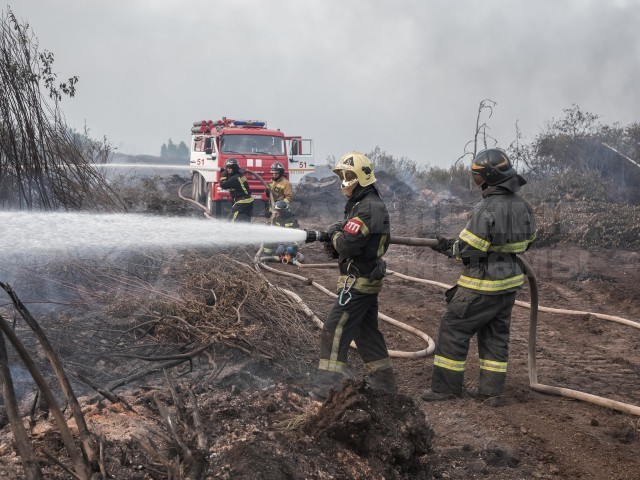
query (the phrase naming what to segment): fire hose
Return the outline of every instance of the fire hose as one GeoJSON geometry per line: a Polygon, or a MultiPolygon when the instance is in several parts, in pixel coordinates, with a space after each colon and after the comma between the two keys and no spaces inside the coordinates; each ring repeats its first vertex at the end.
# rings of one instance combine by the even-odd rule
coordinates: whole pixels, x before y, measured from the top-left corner
{"type": "MultiPolygon", "coordinates": [[[[538,383],[536,359],[537,325],[538,311],[576,315],[591,315],[595,317],[620,323],[640,329],[640,323],[610,315],[589,312],[539,307],[539,297],[537,280],[532,268],[525,259],[518,255],[516,257],[527,277],[531,298],[531,303],[516,301],[516,305],[530,309],[528,344],[528,369],[530,388],[535,391],[548,394],[562,396],[595,404],[616,410],[640,416],[640,407],[575,390],[538,383]]],[[[437,239],[432,239],[409,237],[391,237],[390,244],[433,247],[438,245],[437,239]]],[[[307,243],[316,241],[323,242],[330,241],[327,232],[307,231],[307,243]]],[[[422,283],[427,283],[449,289],[450,285],[404,275],[389,270],[388,273],[404,279],[418,281],[422,283]]]]}
{"type": "MultiPolygon", "coordinates": [[[[531,303],[516,301],[517,306],[530,309],[528,344],[528,369],[530,388],[535,391],[548,394],[562,396],[595,404],[616,410],[640,416],[640,407],[571,389],[543,384],[538,382],[536,359],[537,319],[539,311],[550,313],[583,316],[587,315],[640,329],[640,323],[612,315],[583,311],[561,309],[539,306],[538,301],[538,289],[537,280],[531,267],[523,257],[517,257],[527,277],[531,295],[531,303]]],[[[381,319],[417,335],[427,342],[427,349],[414,352],[402,352],[390,350],[390,355],[403,358],[420,358],[433,353],[435,346],[434,342],[427,334],[384,315],[380,314],[381,319]]],[[[259,256],[261,248],[255,258],[261,267],[276,273],[296,278],[316,287],[334,298],[338,296],[316,282],[302,276],[274,269],[264,264],[259,256]]],[[[412,237],[391,237],[390,244],[431,247],[436,245],[438,240],[412,237]]],[[[388,269],[387,273],[406,280],[447,288],[452,286],[440,282],[408,276],[388,269]]],[[[330,240],[326,232],[306,230],[306,242],[325,242],[330,240]]],[[[297,295],[292,292],[284,292],[293,298],[306,309],[307,313],[311,312],[297,295]]],[[[296,266],[305,268],[324,267],[331,264],[306,265],[298,264],[296,266]]],[[[192,201],[181,194],[181,190],[186,184],[179,189],[179,196],[185,200],[192,201]]],[[[253,174],[266,185],[263,179],[253,172],[248,172],[253,174]]],[[[317,316],[312,315],[317,325],[319,320],[317,316]]]]}
{"type": "MultiPolygon", "coordinates": [[[[389,355],[394,358],[422,358],[431,354],[435,349],[435,343],[432,338],[425,333],[415,328],[394,319],[384,314],[379,312],[377,317],[386,322],[421,338],[427,345],[426,349],[410,352],[405,351],[389,350],[389,355]]],[[[259,257],[261,248],[256,256],[260,261],[256,262],[259,266],[271,272],[300,280],[312,286],[335,299],[339,296],[313,280],[297,274],[282,271],[268,266],[263,263],[264,257],[259,257]]],[[[297,303],[302,306],[306,313],[311,312],[297,295],[289,291],[285,291],[285,293],[295,299],[297,303]]],[[[321,328],[323,324],[314,313],[312,317],[316,325],[321,328]]],[[[355,348],[355,344],[352,342],[351,346],[355,348]]],[[[266,257],[269,258],[279,258],[277,257],[266,257]]]]}

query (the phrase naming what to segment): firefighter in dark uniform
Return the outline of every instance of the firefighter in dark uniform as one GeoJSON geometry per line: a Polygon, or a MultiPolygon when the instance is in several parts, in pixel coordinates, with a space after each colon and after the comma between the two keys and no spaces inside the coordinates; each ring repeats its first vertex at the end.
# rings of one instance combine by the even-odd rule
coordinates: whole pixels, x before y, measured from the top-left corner
{"type": "MultiPolygon", "coordinates": [[[[301,262],[304,258],[302,254],[298,252],[299,248],[299,244],[294,243],[290,244],[283,244],[269,245],[265,246],[263,250],[265,254],[273,254],[279,257],[283,263],[296,262],[301,262]]],[[[291,210],[289,204],[283,200],[281,200],[275,203],[274,208],[275,212],[272,225],[277,227],[299,229],[299,222],[291,210]]]]}
{"type": "Polygon", "coordinates": [[[371,384],[392,394],[396,392],[396,383],[385,340],[378,326],[378,294],[381,288],[386,269],[385,263],[382,257],[388,249],[390,238],[389,216],[386,207],[377,190],[371,161],[363,153],[351,152],[342,156],[334,170],[341,180],[341,190],[348,198],[344,212],[344,220],[329,227],[327,232],[331,241],[325,244],[327,251],[338,260],[340,272],[337,290],[339,296],[323,326],[320,347],[320,359],[310,396],[317,400],[324,401],[332,388],[339,389],[343,380],[347,378],[347,357],[350,343],[354,340],[360,356],[365,364],[371,384]]]}
{"type": "Polygon", "coordinates": [[[531,206],[516,193],[527,182],[516,172],[505,152],[497,147],[479,152],[473,160],[471,170],[475,183],[482,188],[482,199],[471,212],[466,226],[455,240],[438,237],[439,243],[434,250],[461,261],[464,267],[455,287],[446,292],[447,309],[442,319],[434,358],[431,388],[421,394],[424,401],[433,401],[462,396],[465,366],[471,337],[477,333],[480,371],[479,386],[466,390],[470,395],[494,406],[499,405],[506,379],[511,315],[517,291],[524,283],[524,271],[515,256],[524,253],[535,239],[536,223],[531,206]]]}
{"type": "Polygon", "coordinates": [[[234,202],[228,218],[233,222],[250,222],[253,210],[253,200],[247,179],[235,158],[229,158],[225,163],[220,180],[220,187],[224,189],[228,190],[233,202],[234,202]]]}
{"type": "Polygon", "coordinates": [[[272,225],[278,227],[299,229],[299,223],[297,219],[293,213],[288,203],[284,200],[280,200],[274,204],[275,214],[272,225]]]}

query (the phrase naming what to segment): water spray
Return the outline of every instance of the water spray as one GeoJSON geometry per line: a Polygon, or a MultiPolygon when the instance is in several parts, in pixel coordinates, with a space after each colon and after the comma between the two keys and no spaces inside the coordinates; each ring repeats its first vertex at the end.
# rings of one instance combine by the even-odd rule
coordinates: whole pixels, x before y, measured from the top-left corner
{"type": "Polygon", "coordinates": [[[304,241],[306,233],[301,230],[246,223],[179,217],[171,217],[135,214],[99,214],[63,212],[43,213],[16,211],[0,211],[0,254],[4,259],[16,254],[35,254],[51,252],[65,252],[69,253],[114,250],[141,249],[147,248],[160,249],[168,248],[219,247],[246,245],[258,245],[262,243],[295,243],[304,241]]]}

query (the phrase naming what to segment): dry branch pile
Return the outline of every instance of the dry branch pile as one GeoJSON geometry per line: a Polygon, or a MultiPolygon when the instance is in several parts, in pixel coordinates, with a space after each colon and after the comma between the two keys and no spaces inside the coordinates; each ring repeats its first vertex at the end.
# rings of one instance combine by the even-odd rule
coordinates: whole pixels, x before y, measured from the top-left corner
{"type": "Polygon", "coordinates": [[[86,265],[76,264],[71,272],[68,268],[65,274],[74,284],[84,298],[93,297],[103,304],[112,330],[111,352],[134,352],[138,358],[165,360],[170,356],[183,355],[199,352],[207,346],[223,345],[269,360],[285,371],[292,373],[310,370],[305,357],[316,350],[316,339],[311,322],[290,299],[251,266],[238,260],[244,252],[230,251],[223,253],[209,251],[174,254],[167,262],[143,253],[129,257],[127,266],[104,262],[86,265]]]}
{"type": "MultiPolygon", "coordinates": [[[[226,431],[218,419],[202,418],[200,414],[228,416],[221,408],[220,399],[241,389],[269,386],[279,392],[279,379],[310,371],[309,359],[316,356],[316,339],[311,323],[290,299],[247,263],[236,260],[247,253],[239,251],[176,253],[172,256],[132,253],[104,258],[99,261],[80,260],[64,265],[50,264],[44,274],[58,285],[76,290],[77,298],[84,298],[90,310],[83,314],[80,309],[72,322],[59,317],[46,328],[71,377],[91,387],[83,401],[93,406],[85,411],[96,430],[90,433],[104,443],[105,457],[99,466],[121,478],[150,478],[147,473],[155,472],[154,478],[203,478],[212,450],[229,448],[228,441],[236,444],[235,436],[222,439],[226,431]],[[132,476],[133,462],[141,463],[147,475],[132,476]],[[214,438],[220,438],[218,447],[213,445],[214,438]],[[164,382],[157,374],[164,372],[164,382]]],[[[49,426],[43,425],[31,439],[36,450],[51,453],[38,459],[48,478],[56,478],[69,462],[67,457],[56,463],[52,458],[62,451],[57,432],[49,426]]]]}

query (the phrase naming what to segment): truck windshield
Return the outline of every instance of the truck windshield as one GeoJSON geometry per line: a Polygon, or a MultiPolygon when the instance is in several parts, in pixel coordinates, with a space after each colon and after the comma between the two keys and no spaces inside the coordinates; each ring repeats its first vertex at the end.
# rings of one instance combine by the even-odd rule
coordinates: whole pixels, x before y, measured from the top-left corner
{"type": "Polygon", "coordinates": [[[284,155],[284,142],[282,137],[263,135],[238,134],[236,135],[226,135],[222,136],[220,149],[222,153],[257,154],[284,155]]]}

